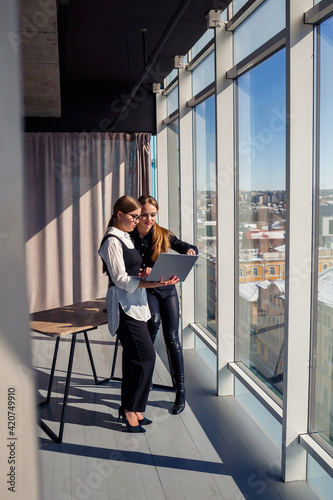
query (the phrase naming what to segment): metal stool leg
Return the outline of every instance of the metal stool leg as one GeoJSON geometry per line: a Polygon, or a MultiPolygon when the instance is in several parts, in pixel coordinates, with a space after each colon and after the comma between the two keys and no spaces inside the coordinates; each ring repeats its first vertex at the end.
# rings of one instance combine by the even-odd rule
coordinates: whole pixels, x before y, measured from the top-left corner
{"type": "MultiPolygon", "coordinates": [[[[117,334],[115,344],[113,360],[111,372],[111,377],[112,379],[117,379],[114,377],[114,376],[116,365],[118,351],[119,343],[119,338],[117,334]]],[[[116,378],[119,380],[121,380],[120,378],[116,378]]]]}
{"type": "Polygon", "coordinates": [[[59,346],[60,336],[56,338],[56,340],[53,358],[52,365],[49,382],[47,396],[47,398],[43,401],[39,403],[39,407],[49,403],[53,382],[55,369],[58,351],[59,346]]]}
{"type": "Polygon", "coordinates": [[[116,365],[118,351],[119,343],[119,338],[117,334],[115,343],[113,359],[110,377],[103,379],[97,382],[98,385],[100,385],[107,382],[111,380],[115,380],[120,381],[123,379],[114,376],[116,365]]]}
{"type": "Polygon", "coordinates": [[[52,439],[58,443],[62,442],[65,419],[67,408],[67,403],[69,391],[70,381],[72,369],[75,348],[76,338],[76,334],[72,334],[72,339],[70,352],[67,372],[65,388],[64,394],[62,411],[59,431],[59,435],[56,435],[50,428],[42,419],[40,422],[41,426],[45,433],[52,439]]]}
{"type": "Polygon", "coordinates": [[[176,389],[174,381],[173,373],[171,364],[169,351],[167,348],[167,354],[169,367],[169,371],[171,376],[172,382],[172,386],[170,386],[162,384],[153,384],[153,388],[158,388],[175,391],[176,389]]]}
{"type": "Polygon", "coordinates": [[[89,341],[87,333],[87,331],[84,331],[84,336],[88,353],[91,366],[95,383],[96,385],[99,383],[93,359],[89,341]]]}
{"type": "MultiPolygon", "coordinates": [[[[85,339],[87,347],[89,357],[92,369],[95,382],[96,385],[100,385],[110,381],[110,380],[114,380],[121,381],[122,379],[121,377],[117,377],[114,375],[116,367],[117,358],[119,345],[120,341],[119,342],[119,337],[117,334],[116,337],[114,351],[111,372],[110,377],[105,378],[99,381],[98,378],[95,367],[89,342],[87,332],[84,332],[85,339]]],[[[153,388],[159,388],[167,390],[175,390],[174,385],[170,386],[161,384],[157,384],[153,383],[153,388]]],[[[170,369],[171,373],[171,366],[169,361],[170,369]]]]}
{"type": "Polygon", "coordinates": [[[157,389],[162,389],[170,391],[175,391],[175,386],[172,374],[172,370],[171,366],[170,357],[168,349],[166,349],[167,353],[169,367],[169,371],[171,376],[172,382],[172,386],[163,384],[153,383],[152,388],[152,389],[156,388],[157,389]]]}

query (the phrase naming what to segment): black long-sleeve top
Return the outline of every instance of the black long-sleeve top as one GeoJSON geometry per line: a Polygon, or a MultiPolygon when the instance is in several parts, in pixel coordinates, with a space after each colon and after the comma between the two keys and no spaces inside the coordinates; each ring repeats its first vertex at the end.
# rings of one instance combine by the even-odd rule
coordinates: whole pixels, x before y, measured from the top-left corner
{"type": "MultiPolygon", "coordinates": [[[[154,227],[152,227],[148,233],[142,238],[138,233],[136,229],[130,233],[130,235],[134,243],[135,247],[139,252],[142,258],[142,264],[141,266],[143,270],[147,267],[153,267],[154,263],[152,259],[153,247],[152,240],[154,227]]],[[[170,233],[170,245],[171,249],[181,254],[186,254],[187,250],[192,249],[198,254],[198,250],[196,246],[187,243],[182,241],[175,236],[170,233]]],[[[154,290],[158,291],[161,296],[167,296],[170,291],[174,289],[175,285],[170,285],[168,286],[155,288],[154,290]]]]}

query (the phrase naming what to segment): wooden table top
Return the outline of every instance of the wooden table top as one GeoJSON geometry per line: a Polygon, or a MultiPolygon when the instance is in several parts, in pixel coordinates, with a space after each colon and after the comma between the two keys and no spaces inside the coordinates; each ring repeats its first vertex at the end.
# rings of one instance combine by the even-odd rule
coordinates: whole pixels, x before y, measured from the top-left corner
{"type": "Polygon", "coordinates": [[[31,314],[30,319],[30,326],[32,330],[52,337],[56,337],[69,334],[78,333],[89,330],[95,329],[100,326],[107,323],[107,314],[105,311],[106,305],[105,298],[102,298],[71,305],[42,311],[31,314]]]}

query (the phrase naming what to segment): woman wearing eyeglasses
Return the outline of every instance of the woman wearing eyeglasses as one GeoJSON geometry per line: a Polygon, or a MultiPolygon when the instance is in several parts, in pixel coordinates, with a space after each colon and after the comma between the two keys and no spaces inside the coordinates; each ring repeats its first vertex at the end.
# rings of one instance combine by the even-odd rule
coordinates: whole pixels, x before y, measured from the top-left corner
{"type": "Polygon", "coordinates": [[[121,404],[119,411],[118,420],[122,418],[129,432],[145,432],[144,426],[152,422],[141,415],[145,410],[148,398],[155,361],[155,352],[146,322],[151,317],[147,301],[146,288],[163,287],[178,282],[176,277],[166,282],[148,282],[140,279],[141,256],[136,249],[128,233],[134,230],[139,221],[141,213],[141,206],[139,202],[130,196],[121,196],[114,205],[112,217],[109,222],[98,252],[103,262],[103,271],[109,276],[109,285],[106,296],[109,332],[113,335],[118,334],[123,349],[122,368],[121,404]]]}
{"type": "MultiPolygon", "coordinates": [[[[178,296],[174,283],[170,283],[168,287],[156,287],[147,291],[149,305],[152,318],[148,322],[148,327],[153,343],[161,323],[169,361],[173,383],[176,389],[176,397],[171,411],[172,415],[181,413],[185,407],[185,392],[183,355],[178,333],[179,323],[179,309],[178,296]]],[[[142,269],[152,268],[160,253],[167,252],[170,248],[181,254],[194,255],[198,253],[197,247],[177,239],[175,235],[168,230],[159,226],[156,222],[159,206],[156,200],[152,196],[144,195],[139,198],[142,209],[140,220],[134,231],[130,234],[137,249],[140,253],[142,258],[142,269]]]]}

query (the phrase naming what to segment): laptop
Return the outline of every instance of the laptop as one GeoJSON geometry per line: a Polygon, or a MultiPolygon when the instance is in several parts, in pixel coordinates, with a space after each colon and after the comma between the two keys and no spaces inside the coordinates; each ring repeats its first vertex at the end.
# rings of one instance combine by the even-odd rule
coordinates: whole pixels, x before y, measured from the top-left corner
{"type": "Polygon", "coordinates": [[[166,281],[174,276],[178,277],[180,281],[184,281],[197,260],[198,256],[168,253],[161,253],[154,265],[149,275],[146,279],[148,281],[166,281]]]}

